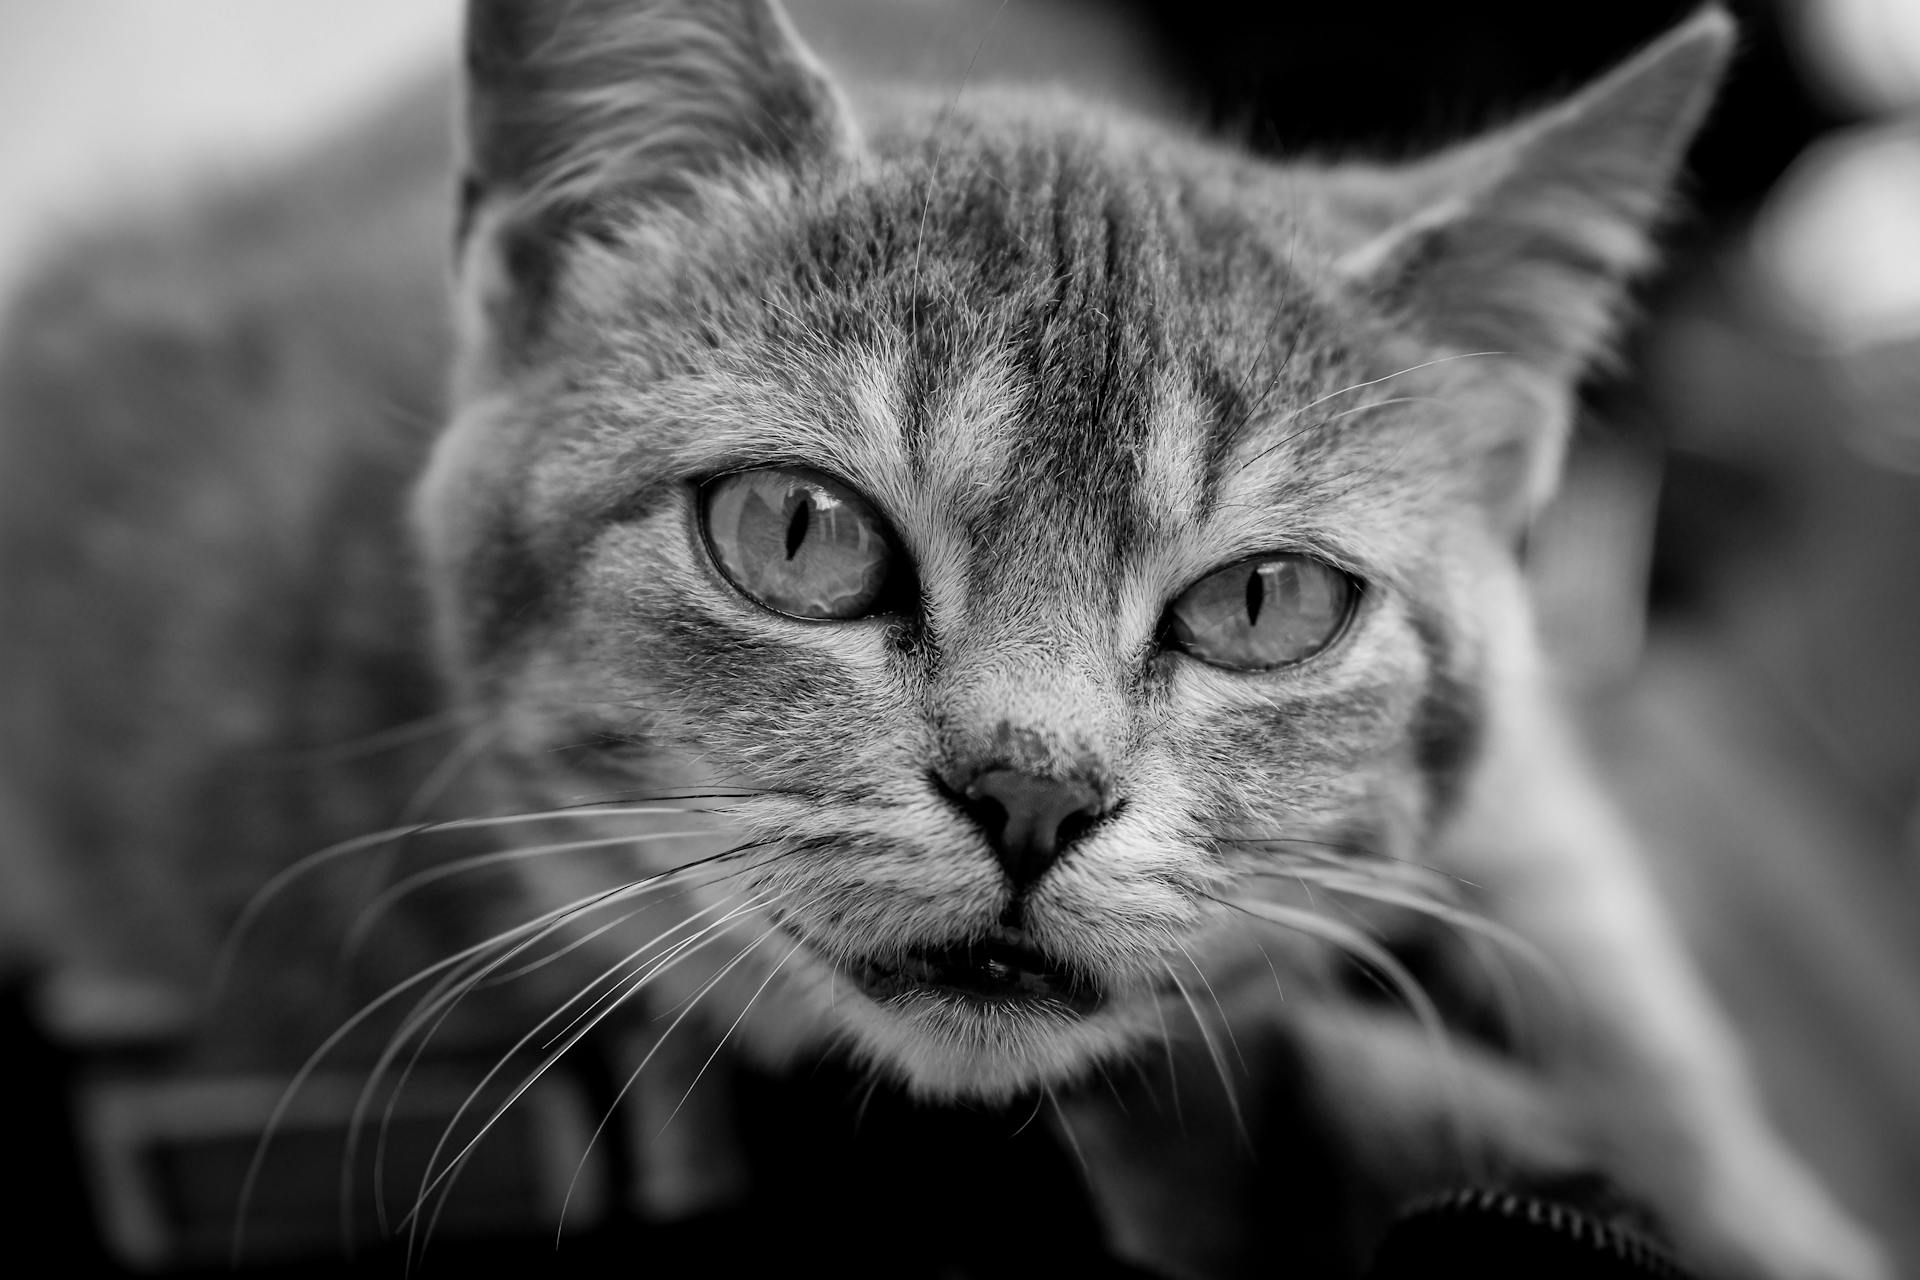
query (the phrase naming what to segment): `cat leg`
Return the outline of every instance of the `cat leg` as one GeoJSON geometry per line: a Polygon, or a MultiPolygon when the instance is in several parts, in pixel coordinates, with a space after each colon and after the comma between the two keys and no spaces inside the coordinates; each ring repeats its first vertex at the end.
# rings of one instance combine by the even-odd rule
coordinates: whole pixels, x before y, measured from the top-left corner
{"type": "Polygon", "coordinates": [[[1543,1077],[1585,1127],[1622,1183],[1658,1211],[1686,1257],[1709,1274],[1788,1280],[1878,1280],[1891,1274],[1881,1253],[1772,1130],[1731,1028],[1709,994],[1653,889],[1634,839],[1599,787],[1539,687],[1517,681],[1496,712],[1496,734],[1472,803],[1449,852],[1449,869],[1485,889],[1485,913],[1532,942],[1546,958],[1551,995],[1535,1021],[1546,1032],[1537,1048],[1543,1077]]]}
{"type": "MultiPolygon", "coordinates": [[[[1536,1080],[1515,1065],[1469,1043],[1437,1044],[1422,1028],[1397,1014],[1305,1000],[1277,1004],[1265,965],[1257,971],[1209,978],[1232,1030],[1231,1046],[1216,1059],[1197,1026],[1172,1016],[1173,1042],[1062,1096],[1057,1124],[1078,1153],[1114,1253],[1168,1276],[1271,1276],[1282,1263],[1290,1275],[1362,1275],[1388,1226],[1414,1196],[1454,1187],[1536,1184],[1591,1173],[1586,1147],[1536,1080]]],[[[1216,1046],[1227,1042],[1214,1024],[1216,1046]]]]}

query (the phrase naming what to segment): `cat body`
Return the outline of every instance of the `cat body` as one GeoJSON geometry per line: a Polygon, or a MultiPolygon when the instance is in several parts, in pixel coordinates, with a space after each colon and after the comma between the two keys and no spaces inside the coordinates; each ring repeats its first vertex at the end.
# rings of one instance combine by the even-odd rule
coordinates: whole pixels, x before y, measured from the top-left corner
{"type": "Polygon", "coordinates": [[[622,1003],[656,1012],[631,1086],[673,1132],[652,1205],[682,1213],[729,1189],[727,1100],[695,1085],[722,1053],[782,1072],[837,1052],[928,1102],[1037,1108],[1077,1151],[1113,1248],[1170,1274],[1240,1274],[1290,1250],[1350,1271],[1401,1197],[1463,1180],[1607,1176],[1710,1275],[1869,1277],[1877,1256],[1766,1126],[1737,1051],[1648,888],[1637,850],[1574,747],[1536,656],[1514,545],[1556,474],[1574,377],[1597,354],[1731,38],[1710,12],[1567,104],[1409,166],[1272,165],[1131,112],[1015,87],[842,92],[771,4],[475,4],[459,154],[423,123],[332,156],[115,271],[97,260],[40,287],[12,321],[0,468],[41,478],[0,514],[10,606],[3,818],[28,857],[85,859],[104,874],[23,877],[17,932],[54,956],[202,985],[237,919],[223,1003],[196,1048],[208,1061],[268,1059],[392,998],[410,975],[451,1036],[499,1037],[466,990],[523,967],[521,1031],[571,1042],[622,1003]],[[1342,1154],[1347,1238],[1316,1255],[1262,1212],[1285,1161],[1259,1139],[1307,1115],[1342,1154]],[[366,935],[355,985],[337,983],[342,939],[366,935]],[[1143,1103],[1184,1097],[1177,1123],[1143,1103]],[[118,381],[88,377],[110,347],[118,381]]]}

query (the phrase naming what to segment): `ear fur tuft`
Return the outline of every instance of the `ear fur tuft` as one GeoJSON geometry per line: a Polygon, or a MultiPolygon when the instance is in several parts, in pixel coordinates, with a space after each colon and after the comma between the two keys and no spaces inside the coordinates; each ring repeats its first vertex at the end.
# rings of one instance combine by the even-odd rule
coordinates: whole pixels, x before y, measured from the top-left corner
{"type": "Polygon", "coordinates": [[[1392,176],[1413,204],[1392,226],[1340,259],[1340,271],[1351,285],[1447,348],[1506,352],[1555,377],[1570,379],[1602,350],[1625,282],[1651,260],[1649,233],[1666,204],[1674,177],[1727,63],[1735,37],[1732,21],[1717,5],[1708,7],[1570,99],[1500,131],[1452,149],[1392,176]]]}
{"type": "Polygon", "coordinates": [[[470,0],[466,31],[465,168],[461,182],[459,231],[465,264],[474,258],[467,241],[485,232],[488,312],[522,338],[537,329],[560,255],[570,240],[603,232],[617,220],[686,200],[702,181],[746,165],[800,171],[847,158],[855,146],[848,114],[831,82],[798,40],[775,0],[470,0]]]}

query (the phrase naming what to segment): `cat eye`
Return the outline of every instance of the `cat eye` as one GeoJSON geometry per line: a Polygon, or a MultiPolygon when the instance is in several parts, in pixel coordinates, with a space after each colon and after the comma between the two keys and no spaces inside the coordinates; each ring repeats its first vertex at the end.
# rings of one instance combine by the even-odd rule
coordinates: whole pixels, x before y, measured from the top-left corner
{"type": "Polygon", "coordinates": [[[701,514],[705,537],[713,559],[726,579],[746,596],[775,611],[805,620],[849,620],[870,615],[886,590],[896,555],[886,524],[866,501],[847,487],[825,477],[796,470],[764,469],[724,475],[705,486],[701,514]]]}
{"type": "Polygon", "coordinates": [[[1327,648],[1342,632],[1359,592],[1353,579],[1323,562],[1304,556],[1290,554],[1240,561],[1197,581],[1171,605],[1167,622],[1167,643],[1211,665],[1238,670],[1267,670],[1301,662],[1327,648]]]}

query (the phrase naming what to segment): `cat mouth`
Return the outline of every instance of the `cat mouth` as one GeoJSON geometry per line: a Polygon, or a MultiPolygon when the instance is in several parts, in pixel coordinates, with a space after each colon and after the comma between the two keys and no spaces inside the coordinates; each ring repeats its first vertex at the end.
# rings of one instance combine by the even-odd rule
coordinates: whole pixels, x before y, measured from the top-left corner
{"type": "Polygon", "coordinates": [[[1010,932],[958,944],[915,949],[898,956],[847,963],[844,968],[867,995],[883,1003],[923,995],[943,996],[981,1005],[1047,1005],[1085,1018],[1099,1009],[1105,997],[1096,981],[1082,969],[1041,952],[1021,934],[1010,932]]]}

